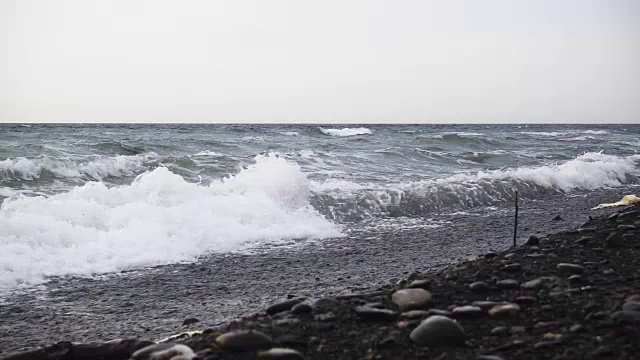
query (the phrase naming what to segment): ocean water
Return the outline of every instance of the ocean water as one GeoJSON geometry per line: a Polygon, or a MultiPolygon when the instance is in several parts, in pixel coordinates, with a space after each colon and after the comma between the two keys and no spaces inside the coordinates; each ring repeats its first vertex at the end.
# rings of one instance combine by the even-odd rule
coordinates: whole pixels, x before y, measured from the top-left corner
{"type": "Polygon", "coordinates": [[[480,214],[496,210],[494,206],[512,202],[516,189],[523,199],[536,200],[551,196],[573,196],[612,187],[628,188],[640,183],[640,125],[369,125],[365,126],[305,125],[36,125],[0,124],[0,293],[40,284],[55,276],[92,276],[157,265],[196,261],[207,254],[244,251],[294,242],[303,247],[305,242],[348,237],[354,234],[373,234],[381,227],[396,229],[446,226],[446,214],[480,214]]]}

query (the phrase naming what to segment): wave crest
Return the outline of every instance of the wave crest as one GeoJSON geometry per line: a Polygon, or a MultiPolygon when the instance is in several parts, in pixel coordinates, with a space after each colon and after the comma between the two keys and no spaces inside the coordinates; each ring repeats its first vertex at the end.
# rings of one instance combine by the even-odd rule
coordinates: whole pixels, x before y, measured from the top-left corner
{"type": "Polygon", "coordinates": [[[56,159],[45,156],[36,158],[23,158],[7,159],[0,162],[0,176],[5,177],[12,177],[27,180],[32,180],[40,178],[45,171],[56,177],[67,178],[74,178],[88,180],[102,180],[109,177],[117,177],[132,176],[145,169],[145,162],[155,157],[155,154],[150,153],[143,155],[119,155],[112,157],[96,157],[92,160],[79,161],[67,159],[56,159]]]}
{"type": "Polygon", "coordinates": [[[371,130],[365,127],[360,127],[358,128],[352,128],[332,129],[334,128],[327,129],[323,128],[319,128],[322,133],[326,135],[342,137],[373,134],[371,130]]]}
{"type": "Polygon", "coordinates": [[[550,193],[567,192],[580,189],[589,190],[638,182],[640,178],[640,155],[621,157],[599,153],[586,153],[561,164],[490,171],[483,171],[473,174],[461,174],[443,178],[407,183],[391,184],[383,186],[355,184],[350,182],[331,181],[326,183],[314,184],[315,195],[312,200],[313,206],[337,221],[355,221],[374,216],[413,216],[436,212],[441,210],[491,205],[506,201],[512,201],[516,189],[523,197],[534,198],[550,193]]]}
{"type": "Polygon", "coordinates": [[[309,203],[309,184],[299,166],[275,155],[257,156],[255,163],[228,177],[204,186],[190,183],[163,166],[138,176],[130,185],[108,187],[100,182],[89,182],[68,192],[46,197],[18,197],[6,199],[0,208],[0,254],[0,290],[23,285],[29,286],[44,281],[48,276],[83,275],[112,272],[131,268],[195,260],[206,253],[232,251],[252,243],[275,242],[283,239],[335,237],[340,235],[340,228],[318,213],[309,203]]]}

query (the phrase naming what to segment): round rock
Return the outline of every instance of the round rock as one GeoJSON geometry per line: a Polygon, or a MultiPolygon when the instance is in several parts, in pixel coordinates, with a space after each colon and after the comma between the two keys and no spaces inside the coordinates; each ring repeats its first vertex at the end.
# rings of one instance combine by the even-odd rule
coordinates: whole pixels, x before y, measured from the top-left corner
{"type": "Polygon", "coordinates": [[[487,283],[480,281],[472,283],[469,286],[470,289],[475,292],[485,292],[489,290],[489,287],[487,283]]]}
{"type": "Polygon", "coordinates": [[[510,289],[519,288],[520,286],[519,282],[513,279],[504,279],[506,280],[501,280],[496,282],[496,285],[501,288],[506,289],[510,289]]]}
{"type": "Polygon", "coordinates": [[[298,303],[291,308],[291,313],[296,314],[304,314],[311,313],[312,311],[312,306],[308,304],[304,303],[298,303]]]}
{"type": "Polygon", "coordinates": [[[407,287],[410,288],[418,288],[427,289],[429,288],[431,284],[431,280],[427,279],[418,279],[420,280],[415,280],[410,283],[407,287]]]}
{"type": "Polygon", "coordinates": [[[272,349],[258,353],[257,359],[266,360],[300,360],[304,359],[303,355],[297,351],[292,349],[286,348],[272,348],[272,349]]]}
{"type": "Polygon", "coordinates": [[[160,343],[147,346],[135,352],[131,355],[131,359],[136,360],[149,360],[178,358],[186,360],[197,357],[191,348],[183,344],[167,343],[160,343]]]}
{"type": "Polygon", "coordinates": [[[282,312],[290,310],[292,307],[304,300],[303,298],[296,298],[277,303],[270,306],[266,309],[266,313],[269,315],[273,315],[282,312]]]}
{"type": "Polygon", "coordinates": [[[355,307],[355,311],[358,317],[363,320],[378,321],[386,321],[393,320],[397,318],[399,314],[394,311],[386,309],[381,309],[373,308],[366,306],[355,307]]]}
{"type": "Polygon", "coordinates": [[[430,347],[439,347],[454,346],[463,344],[466,338],[463,330],[458,323],[448,317],[437,315],[433,315],[425,320],[411,332],[410,337],[414,343],[430,347]]]}
{"type": "Polygon", "coordinates": [[[525,245],[530,246],[538,246],[540,243],[540,239],[535,235],[530,235],[527,240],[526,239],[525,245]]]}
{"type": "Polygon", "coordinates": [[[580,265],[567,263],[561,263],[557,265],[557,270],[562,273],[575,274],[579,274],[584,272],[584,267],[580,265]]]}
{"type": "Polygon", "coordinates": [[[249,351],[271,347],[272,341],[268,336],[258,331],[248,330],[250,331],[238,331],[226,333],[221,335],[216,338],[216,342],[223,350],[240,351],[249,351]]]}
{"type": "Polygon", "coordinates": [[[502,305],[497,305],[492,308],[488,311],[491,316],[500,317],[507,317],[517,315],[518,311],[519,313],[520,307],[516,304],[506,304],[502,305]]]}
{"type": "Polygon", "coordinates": [[[480,307],[467,305],[468,306],[464,306],[456,307],[452,310],[452,316],[457,317],[468,317],[479,316],[484,314],[484,312],[480,307]]]}
{"type": "Polygon", "coordinates": [[[402,311],[423,308],[429,304],[430,304],[432,297],[430,293],[426,290],[419,288],[413,288],[411,289],[402,289],[397,291],[393,293],[392,297],[392,301],[399,306],[402,311]]]}

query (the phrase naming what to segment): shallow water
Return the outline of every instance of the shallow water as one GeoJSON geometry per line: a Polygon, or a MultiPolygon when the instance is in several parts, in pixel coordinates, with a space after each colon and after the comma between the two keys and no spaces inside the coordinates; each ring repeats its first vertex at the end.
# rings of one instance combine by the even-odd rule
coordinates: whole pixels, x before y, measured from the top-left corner
{"type": "Polygon", "coordinates": [[[453,214],[467,214],[468,221],[477,221],[512,202],[517,189],[522,200],[543,201],[637,184],[640,174],[640,125],[399,125],[395,126],[203,125],[0,125],[0,253],[0,290],[3,294],[45,283],[49,278],[70,275],[91,276],[143,269],[150,266],[189,263],[213,254],[254,253],[270,249],[306,251],[327,241],[339,241],[347,247],[353,237],[376,237],[379,231],[395,232],[450,227],[453,214]]]}

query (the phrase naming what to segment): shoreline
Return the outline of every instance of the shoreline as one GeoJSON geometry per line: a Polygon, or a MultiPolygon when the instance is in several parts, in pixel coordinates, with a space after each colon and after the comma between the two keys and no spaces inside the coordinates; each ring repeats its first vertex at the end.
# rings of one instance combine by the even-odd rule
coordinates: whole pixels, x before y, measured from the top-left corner
{"type": "MultiPolygon", "coordinates": [[[[307,359],[345,359],[358,358],[381,359],[409,359],[441,356],[444,352],[453,358],[481,358],[486,355],[485,359],[519,359],[631,358],[640,351],[640,319],[636,319],[635,300],[625,300],[640,293],[640,218],[637,206],[594,212],[600,215],[584,224],[577,230],[567,229],[544,236],[538,246],[523,245],[445,267],[436,272],[414,272],[394,285],[386,285],[371,293],[332,296],[309,302],[310,307],[291,313],[292,300],[279,305],[284,310],[268,315],[263,311],[191,336],[174,339],[190,347],[204,359],[243,359],[255,358],[257,350],[273,346],[290,348],[307,359]],[[444,348],[419,346],[410,335],[424,318],[435,314],[443,315],[456,319],[464,331],[464,343],[456,339],[455,346],[444,348]],[[431,302],[408,307],[419,311],[408,314],[391,300],[393,292],[404,287],[424,287],[432,296],[431,302]],[[219,335],[237,330],[254,330],[265,334],[270,344],[250,345],[259,340],[255,335],[250,339],[241,333],[240,342],[246,351],[229,352],[224,346],[214,345],[219,335]],[[500,315],[488,315],[491,308],[504,302],[518,305],[509,307],[500,315]],[[580,267],[558,270],[559,263],[575,264],[580,267]],[[469,288],[470,283],[482,282],[475,291],[469,288]],[[607,220],[608,215],[622,213],[626,215],[607,220]],[[611,233],[620,234],[606,243],[611,233]],[[489,300],[496,303],[476,303],[489,300]]],[[[131,341],[92,345],[72,345],[68,343],[21,355],[35,359],[55,351],[72,360],[80,350],[105,354],[117,348],[119,358],[126,359],[134,349],[147,343],[131,341]]],[[[263,309],[278,302],[263,301],[263,309]]],[[[192,322],[187,326],[199,328],[202,323],[192,322]]],[[[154,340],[135,334],[139,339],[154,340]]],[[[0,358],[9,355],[2,351],[0,358]]]]}

